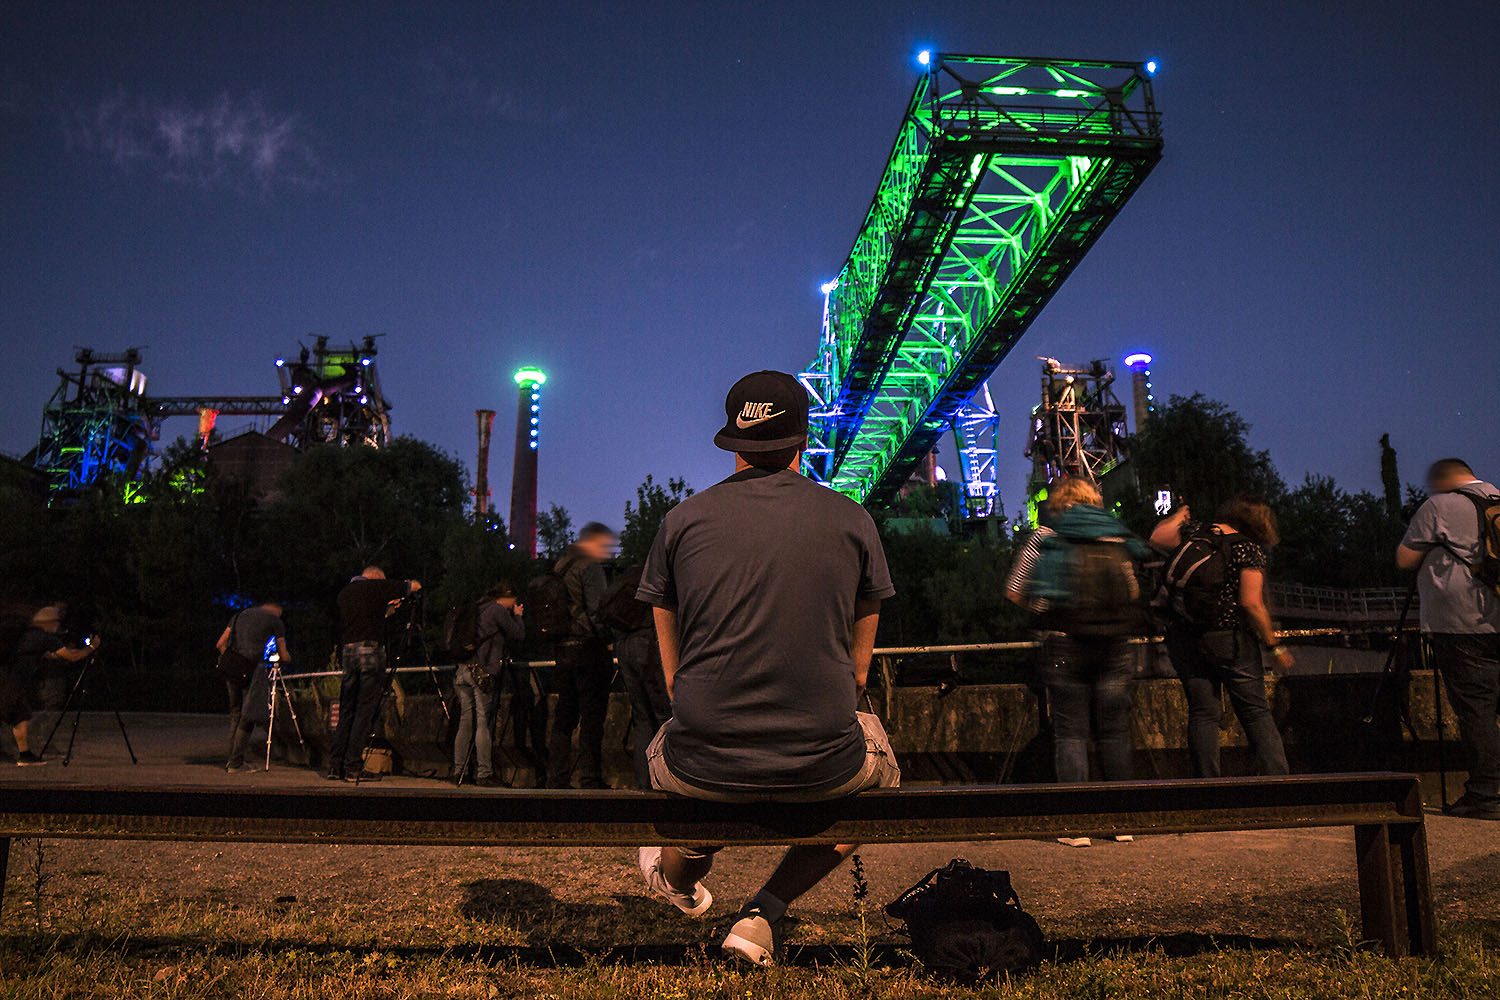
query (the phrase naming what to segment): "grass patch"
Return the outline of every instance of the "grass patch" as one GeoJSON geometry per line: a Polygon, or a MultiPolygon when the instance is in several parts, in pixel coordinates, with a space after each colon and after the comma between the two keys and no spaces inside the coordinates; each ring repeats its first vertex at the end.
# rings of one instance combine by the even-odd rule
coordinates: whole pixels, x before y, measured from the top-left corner
{"type": "Polygon", "coordinates": [[[471,946],[460,948],[398,948],[320,945],[274,937],[257,941],[211,940],[223,926],[210,918],[176,936],[17,933],[0,937],[0,994],[8,998],[241,998],[283,1000],[337,996],[360,1000],[433,997],[581,1000],[743,1000],[749,996],[805,1000],[913,1000],[942,997],[1108,1000],[1399,1000],[1478,1000],[1500,996],[1500,928],[1487,924],[1445,929],[1438,958],[1393,960],[1364,947],[1255,946],[1197,936],[1061,943],[1035,973],[971,990],[931,982],[896,948],[860,954],[858,946],[795,948],[786,967],[766,971],[735,967],[701,947],[679,947],[644,957],[639,949],[592,953],[565,946],[471,946]]]}

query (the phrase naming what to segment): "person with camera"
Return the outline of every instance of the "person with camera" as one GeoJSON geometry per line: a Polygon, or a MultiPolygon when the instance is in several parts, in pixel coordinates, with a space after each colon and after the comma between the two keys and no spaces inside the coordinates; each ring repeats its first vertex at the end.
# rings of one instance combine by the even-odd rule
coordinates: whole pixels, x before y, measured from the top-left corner
{"type": "Polygon", "coordinates": [[[1290,772],[1283,742],[1266,696],[1264,657],[1281,673],[1294,666],[1292,655],[1277,637],[1265,597],[1267,552],[1280,541],[1275,513],[1263,498],[1244,493],[1223,504],[1210,522],[1193,521],[1187,504],[1159,523],[1149,539],[1152,546],[1169,555],[1163,592],[1170,595],[1166,644],[1171,661],[1183,685],[1189,709],[1188,742],[1195,777],[1220,777],[1222,693],[1226,692],[1263,774],[1280,776],[1290,772]]]}
{"type": "MultiPolygon", "coordinates": [[[[829,800],[900,783],[900,771],[879,718],[858,710],[873,651],[881,601],[895,594],[874,520],[862,505],[798,473],[807,433],[808,394],[793,375],[765,370],[739,379],[726,397],[726,422],[713,444],[736,455],[734,475],[672,508],[656,535],[636,597],[653,606],[663,674],[673,713],[647,750],[653,788],[694,799],[756,803],[771,816],[779,803],[829,800]]],[[[774,965],[785,910],[858,849],[847,845],[793,845],[764,885],[740,910],[721,946],[725,953],[758,965],[774,965]]],[[[713,897],[702,884],[719,847],[641,847],[637,861],[651,891],[691,916],[707,913],[713,897]]]]}
{"type": "Polygon", "coordinates": [[[517,603],[517,592],[509,582],[500,582],[487,592],[477,617],[477,643],[474,663],[458,665],[454,685],[459,707],[459,717],[453,752],[453,780],[456,785],[463,781],[471,753],[475,755],[476,785],[495,788],[501,783],[494,777],[492,739],[494,710],[508,656],[508,644],[520,643],[524,639],[523,606],[517,603]]]}
{"type": "Polygon", "coordinates": [[[23,766],[42,764],[41,747],[32,748],[32,742],[45,740],[60,718],[74,679],[74,666],[95,654],[99,647],[99,636],[90,636],[81,646],[70,643],[62,631],[63,614],[57,606],[49,605],[37,611],[17,644],[5,684],[6,721],[11,725],[18,752],[17,764],[23,766]]]}
{"type": "Polygon", "coordinates": [[[609,646],[609,630],[600,617],[601,601],[608,585],[602,565],[611,558],[618,538],[610,528],[595,521],[582,527],[577,541],[568,548],[552,570],[566,588],[571,621],[567,636],[557,643],[552,678],[557,698],[548,748],[549,788],[570,788],[575,768],[580,788],[605,788],[602,769],[603,736],[613,669],[609,646]],[[573,750],[573,734],[578,733],[576,755],[573,750]]]}
{"type": "Polygon", "coordinates": [[[332,744],[325,777],[330,780],[374,781],[382,776],[364,771],[364,754],[386,686],[387,678],[386,620],[407,599],[422,590],[419,580],[388,580],[380,567],[368,566],[342,589],[337,597],[342,671],[340,680],[339,721],[332,744]]]}
{"type": "Polygon", "coordinates": [[[284,666],[290,662],[283,617],[283,606],[276,602],[264,602],[238,612],[226,626],[216,644],[220,656],[221,670],[226,663],[244,664],[248,669],[225,670],[225,680],[229,703],[229,752],[225,770],[230,773],[254,772],[256,768],[246,763],[245,756],[248,743],[256,725],[268,725],[270,709],[269,676],[265,664],[272,641],[279,662],[284,666]]]}
{"type": "Polygon", "coordinates": [[[1500,701],[1500,488],[1477,477],[1465,461],[1449,458],[1435,463],[1428,472],[1428,497],[1415,512],[1395,555],[1398,568],[1417,572],[1421,629],[1427,634],[1441,676],[1458,721],[1461,740],[1472,760],[1464,794],[1447,809],[1452,816],[1500,821],[1500,725],[1496,725],[1500,701]]]}

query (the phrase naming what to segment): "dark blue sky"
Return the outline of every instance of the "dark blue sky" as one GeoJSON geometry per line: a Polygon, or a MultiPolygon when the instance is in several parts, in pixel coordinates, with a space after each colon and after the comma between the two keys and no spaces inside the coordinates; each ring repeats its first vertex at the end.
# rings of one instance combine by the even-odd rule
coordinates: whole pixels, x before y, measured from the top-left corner
{"type": "Polygon", "coordinates": [[[997,405],[1013,414],[1013,449],[1000,485],[1010,514],[1022,501],[1024,416],[1036,399],[1039,353],[1074,360],[1152,350],[1159,393],[1202,391],[1241,410],[1288,480],[1324,470],[1352,489],[1378,486],[1378,435],[1389,430],[1409,480],[1432,458],[1455,452],[1500,477],[1496,410],[1500,235],[1500,103],[1494,84],[1500,4],[1254,3],[435,4],[7,4],[0,11],[0,331],[6,351],[0,449],[18,455],[34,445],[41,407],[74,346],[143,346],[154,393],[272,393],[272,360],[315,332],[343,340],[382,331],[380,364],[395,426],[473,461],[473,409],[498,408],[495,493],[508,491],[514,368],[532,362],[550,372],[543,411],[542,499],[612,523],[644,475],[682,475],[701,489],[724,474],[727,459],[710,445],[726,386],[748,369],[804,367],[815,348],[822,281],[838,272],[878,179],[914,79],[916,49],[1161,61],[1156,87],[1167,139],[1165,158],[992,380],[997,405]]]}

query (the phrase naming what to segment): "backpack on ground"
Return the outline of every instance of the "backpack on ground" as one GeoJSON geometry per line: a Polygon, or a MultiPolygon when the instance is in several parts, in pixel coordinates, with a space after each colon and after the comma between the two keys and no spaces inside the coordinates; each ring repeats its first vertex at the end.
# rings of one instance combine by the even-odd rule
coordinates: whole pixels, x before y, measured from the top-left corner
{"type": "Polygon", "coordinates": [[[1202,629],[1213,629],[1220,601],[1232,568],[1228,546],[1221,535],[1206,527],[1183,540],[1167,561],[1162,571],[1161,584],[1152,604],[1176,621],[1202,629]]]}
{"type": "Polygon", "coordinates": [[[654,621],[653,606],[639,600],[635,596],[643,576],[644,566],[633,566],[626,569],[606,590],[601,600],[598,614],[600,619],[611,628],[622,634],[633,632],[652,626],[654,621]]]}
{"type": "Polygon", "coordinates": [[[556,642],[569,638],[573,630],[573,614],[571,597],[561,571],[564,563],[560,560],[553,570],[531,580],[527,586],[526,609],[532,620],[532,632],[543,641],[556,642]]]}
{"type": "Polygon", "coordinates": [[[930,974],[965,984],[973,984],[1006,972],[1020,972],[1034,967],[1040,960],[1044,937],[1035,919],[1023,910],[1008,872],[979,869],[962,859],[954,859],[945,867],[934,870],[884,908],[887,915],[904,921],[915,953],[930,974]]]}
{"type": "Polygon", "coordinates": [[[1500,497],[1483,495],[1460,489],[1455,491],[1466,497],[1474,504],[1478,517],[1479,558],[1470,568],[1475,581],[1500,596],[1500,497]]]}
{"type": "Polygon", "coordinates": [[[444,618],[442,636],[443,648],[452,662],[459,663],[471,662],[474,658],[480,643],[479,628],[479,614],[484,602],[465,602],[448,611],[444,618]]]}

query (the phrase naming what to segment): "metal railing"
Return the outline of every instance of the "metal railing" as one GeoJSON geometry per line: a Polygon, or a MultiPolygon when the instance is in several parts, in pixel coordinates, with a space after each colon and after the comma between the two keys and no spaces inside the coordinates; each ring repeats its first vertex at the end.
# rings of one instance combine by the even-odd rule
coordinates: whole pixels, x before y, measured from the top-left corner
{"type": "MultiPolygon", "coordinates": [[[[1003,642],[875,648],[872,655],[874,659],[929,655],[947,655],[963,653],[1000,653],[1026,651],[1040,648],[1042,644],[1039,640],[1020,640],[1003,642]]],[[[1337,628],[1279,630],[1277,636],[1283,639],[1312,638],[1327,638],[1344,634],[1348,630],[1337,628]]],[[[393,671],[399,674],[445,672],[456,670],[458,663],[397,666],[393,671]]],[[[283,673],[283,679],[287,682],[340,677],[342,672],[337,670],[291,673],[283,673]]],[[[514,660],[513,664],[533,669],[555,666],[556,660],[514,660]]],[[[1158,645],[1164,642],[1163,636],[1128,639],[1132,645],[1158,645]]]]}
{"type": "MultiPolygon", "coordinates": [[[[1351,589],[1272,583],[1268,589],[1271,606],[1278,616],[1296,618],[1311,618],[1348,623],[1393,623],[1398,621],[1409,591],[1402,588],[1373,588],[1351,589]]],[[[1412,611],[1419,606],[1414,599],[1412,611]]]]}

